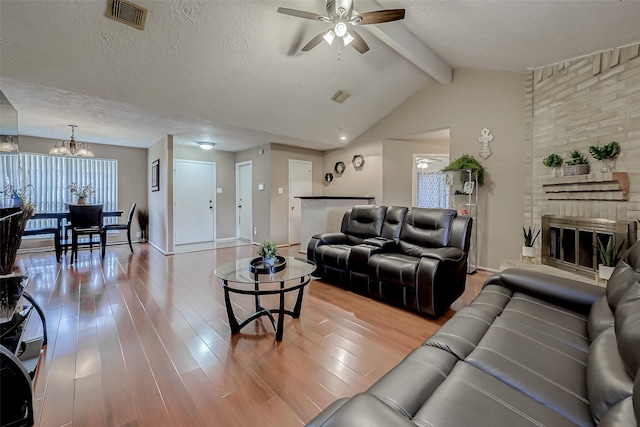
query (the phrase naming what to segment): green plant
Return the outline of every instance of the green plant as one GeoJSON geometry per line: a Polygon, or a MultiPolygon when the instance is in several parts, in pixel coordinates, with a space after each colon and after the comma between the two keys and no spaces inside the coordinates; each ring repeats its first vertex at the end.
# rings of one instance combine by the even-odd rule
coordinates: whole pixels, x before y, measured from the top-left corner
{"type": "Polygon", "coordinates": [[[565,162],[566,165],[568,165],[589,164],[588,160],[585,158],[583,154],[576,150],[573,150],[570,154],[570,159],[565,162]]]}
{"type": "Polygon", "coordinates": [[[614,249],[614,240],[613,236],[609,236],[606,248],[602,243],[599,236],[597,239],[597,244],[600,262],[604,266],[614,267],[618,263],[619,259],[625,240],[621,242],[617,249],[614,249]]]}
{"type": "Polygon", "coordinates": [[[607,145],[601,146],[598,145],[589,147],[589,152],[595,159],[600,160],[616,157],[620,152],[620,147],[618,143],[613,141],[607,145]]]}
{"type": "Polygon", "coordinates": [[[549,167],[558,167],[562,165],[563,161],[563,159],[558,155],[554,153],[543,159],[543,162],[544,166],[549,167]]]}
{"type": "Polygon", "coordinates": [[[91,184],[83,186],[79,186],[74,182],[66,187],[70,192],[73,195],[79,198],[89,198],[95,194],[95,190],[91,184]]]}
{"type": "Polygon", "coordinates": [[[539,235],[541,231],[540,229],[534,226],[528,226],[527,230],[523,225],[524,245],[525,246],[530,247],[534,247],[535,242],[539,235]]]}
{"type": "Polygon", "coordinates": [[[276,243],[269,241],[265,241],[260,244],[258,251],[258,255],[267,258],[274,258],[279,255],[279,251],[277,247],[276,243]]]}
{"type": "Polygon", "coordinates": [[[460,157],[450,162],[451,163],[442,170],[448,171],[451,170],[468,169],[472,170],[476,177],[480,186],[484,185],[484,175],[485,171],[483,166],[471,155],[464,154],[460,157]]]}
{"type": "Polygon", "coordinates": [[[136,216],[141,232],[141,238],[146,238],[147,230],[149,223],[149,213],[147,209],[143,208],[139,208],[136,212],[136,216]]]}

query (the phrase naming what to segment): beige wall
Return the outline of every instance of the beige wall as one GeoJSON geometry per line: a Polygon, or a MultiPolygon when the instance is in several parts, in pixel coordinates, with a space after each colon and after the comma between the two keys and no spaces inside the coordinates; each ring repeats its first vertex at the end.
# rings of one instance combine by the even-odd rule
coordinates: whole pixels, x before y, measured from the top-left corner
{"type": "MultiPolygon", "coordinates": [[[[131,204],[135,202],[138,207],[147,207],[147,170],[146,165],[147,153],[146,149],[97,144],[91,144],[90,147],[97,158],[114,159],[118,161],[118,208],[124,212],[120,222],[125,222],[131,204]]],[[[20,151],[24,152],[41,153],[47,154],[57,140],[21,135],[20,140],[20,151]]],[[[117,236],[109,234],[109,242],[118,241],[126,241],[126,233],[121,232],[117,236]]],[[[132,225],[132,240],[140,229],[135,218],[132,225]]],[[[50,238],[46,241],[50,243],[50,238]]]]}
{"type": "Polygon", "coordinates": [[[270,239],[278,244],[284,244],[289,242],[289,163],[289,159],[308,161],[312,163],[312,193],[317,195],[322,194],[323,170],[323,157],[321,152],[312,150],[278,144],[271,144],[271,178],[270,195],[271,199],[270,214],[271,221],[270,228],[270,239]],[[278,188],[283,188],[283,194],[278,194],[278,188]]]}
{"type": "Polygon", "coordinates": [[[433,140],[416,142],[412,141],[393,141],[385,140],[383,143],[383,192],[385,204],[389,205],[410,206],[413,204],[413,191],[414,154],[449,154],[449,140],[433,140]]]}
{"type": "Polygon", "coordinates": [[[148,149],[147,164],[147,184],[149,211],[149,243],[165,254],[169,254],[173,253],[173,212],[172,208],[173,192],[172,168],[167,166],[173,164],[173,138],[170,134],[156,142],[153,146],[148,149]],[[159,158],[160,172],[159,191],[151,192],[151,164],[159,158]]]}
{"type": "Polygon", "coordinates": [[[220,239],[235,238],[236,234],[235,223],[235,199],[236,195],[235,178],[235,153],[216,150],[205,151],[196,146],[174,145],[174,159],[204,161],[216,163],[216,187],[222,189],[222,193],[215,193],[216,201],[216,239],[220,239]]]}
{"type": "MultiPolygon", "coordinates": [[[[353,172],[353,166],[348,167],[344,176],[325,188],[325,194],[372,194],[376,196],[376,203],[389,204],[388,200],[396,202],[401,200],[395,195],[397,188],[411,188],[411,182],[404,171],[384,169],[381,173],[384,140],[450,127],[450,155],[453,160],[466,152],[481,161],[487,171],[485,186],[480,191],[478,233],[479,266],[497,269],[502,259],[518,257],[521,245],[521,230],[524,205],[522,186],[525,178],[524,171],[525,148],[524,143],[524,92],[525,74],[501,72],[466,70],[455,70],[453,83],[449,85],[430,85],[412,97],[371,128],[346,148],[328,153],[325,157],[325,170],[331,170],[334,162],[340,160],[350,162],[352,153],[363,151],[366,162],[363,172],[353,172]],[[481,148],[478,139],[484,127],[490,129],[495,138],[491,145],[494,154],[486,161],[477,156],[481,148]],[[391,193],[383,192],[385,186],[391,193]]],[[[409,205],[411,198],[403,195],[402,199],[409,205]]]]}
{"type": "Polygon", "coordinates": [[[540,226],[542,214],[574,216],[622,220],[640,218],[640,111],[640,45],[635,45],[604,52],[538,69],[531,72],[527,80],[527,125],[530,130],[527,134],[527,180],[524,187],[526,196],[525,222],[540,226]],[[620,144],[621,152],[616,161],[616,171],[629,173],[629,201],[558,201],[548,200],[540,182],[541,177],[551,175],[551,171],[542,164],[542,159],[553,152],[566,159],[570,151],[576,149],[589,159],[592,174],[600,171],[601,162],[594,159],[589,153],[588,148],[593,145],[605,145],[614,140],[620,144]]]}

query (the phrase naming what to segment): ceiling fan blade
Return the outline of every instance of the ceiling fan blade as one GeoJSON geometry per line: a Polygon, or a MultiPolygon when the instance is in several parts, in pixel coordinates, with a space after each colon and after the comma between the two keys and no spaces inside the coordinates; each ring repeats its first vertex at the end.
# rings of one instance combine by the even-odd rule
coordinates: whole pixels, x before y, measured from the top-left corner
{"type": "Polygon", "coordinates": [[[382,10],[378,11],[366,12],[360,14],[352,19],[351,23],[355,25],[362,25],[375,24],[389,22],[404,19],[405,15],[405,9],[390,9],[386,10],[382,10]]]}
{"type": "Polygon", "coordinates": [[[323,21],[328,22],[329,18],[323,16],[315,13],[309,12],[293,9],[279,7],[276,12],[283,14],[301,18],[319,21],[323,21]]]}
{"type": "Polygon", "coordinates": [[[301,50],[305,52],[309,51],[315,47],[323,41],[323,37],[327,32],[328,31],[323,31],[317,35],[306,44],[301,50]]]}
{"type": "Polygon", "coordinates": [[[362,54],[366,53],[369,49],[369,47],[365,41],[360,35],[359,32],[358,34],[352,26],[349,30],[349,34],[351,34],[354,39],[350,44],[352,46],[360,53],[362,54]]]}

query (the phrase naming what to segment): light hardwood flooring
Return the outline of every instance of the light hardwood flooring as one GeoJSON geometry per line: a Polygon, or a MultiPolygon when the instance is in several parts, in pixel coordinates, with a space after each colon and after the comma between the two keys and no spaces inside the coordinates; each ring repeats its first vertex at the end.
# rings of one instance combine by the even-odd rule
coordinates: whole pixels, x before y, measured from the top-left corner
{"type": "MultiPolygon", "coordinates": [[[[435,320],[355,294],[319,281],[314,281],[307,287],[300,319],[286,318],[283,342],[277,343],[270,323],[264,318],[249,325],[239,334],[230,335],[222,290],[214,274],[216,266],[239,258],[255,256],[255,246],[228,248],[165,256],[146,244],[136,244],[132,256],[127,246],[110,246],[102,263],[97,252],[80,251],[76,265],[71,267],[66,256],[60,265],[52,253],[19,255],[19,266],[30,275],[28,290],[44,308],[48,324],[49,342],[43,353],[34,388],[36,427],[78,426],[116,426],[139,427],[186,426],[301,426],[336,399],[363,391],[437,330],[454,313],[451,309],[442,318],[435,320]]],[[[478,292],[488,273],[481,271],[469,276],[466,293],[453,306],[457,309],[467,304],[478,292]]],[[[251,312],[251,298],[239,296],[233,300],[239,318],[251,312]]],[[[298,246],[280,250],[299,257],[298,246]]]]}

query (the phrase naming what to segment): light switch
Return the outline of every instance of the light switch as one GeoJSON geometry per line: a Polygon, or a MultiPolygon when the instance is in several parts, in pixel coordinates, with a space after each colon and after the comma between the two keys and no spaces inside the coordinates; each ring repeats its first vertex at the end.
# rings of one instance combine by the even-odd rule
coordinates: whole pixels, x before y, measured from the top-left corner
{"type": "Polygon", "coordinates": [[[260,191],[264,191],[264,185],[263,183],[259,183],[258,186],[258,190],[260,191]]]}
{"type": "Polygon", "coordinates": [[[278,190],[278,194],[282,194],[284,193],[284,189],[281,187],[279,187],[278,190]]]}
{"type": "Polygon", "coordinates": [[[216,193],[221,194],[223,191],[221,187],[217,187],[216,189],[216,193]]]}

